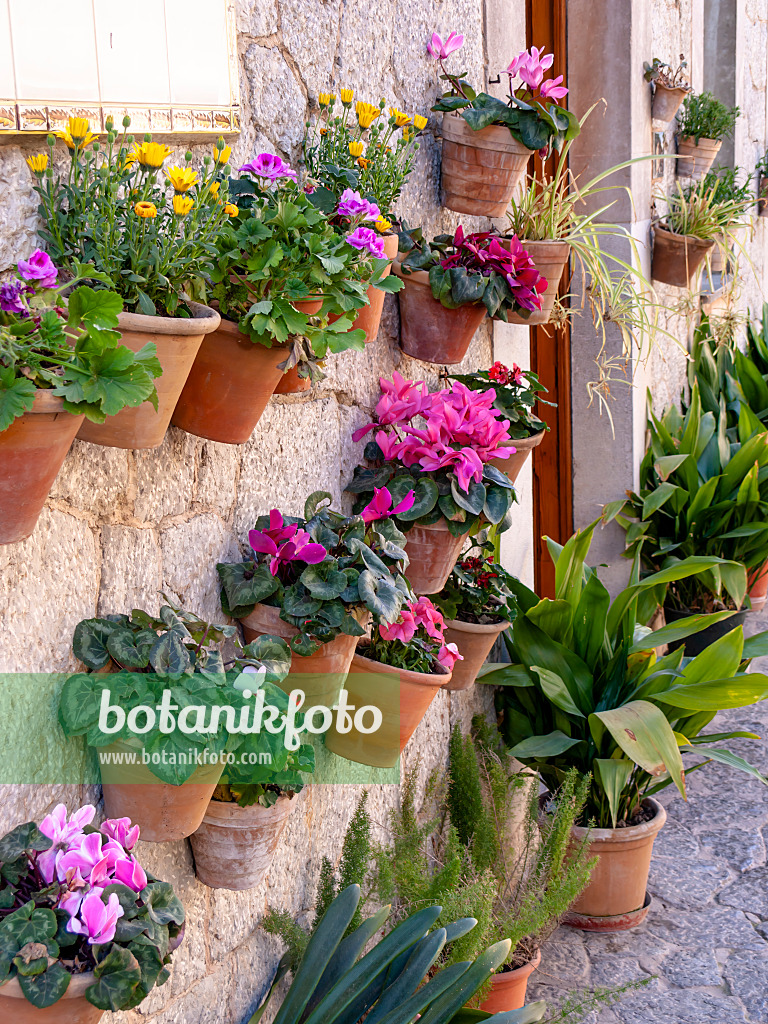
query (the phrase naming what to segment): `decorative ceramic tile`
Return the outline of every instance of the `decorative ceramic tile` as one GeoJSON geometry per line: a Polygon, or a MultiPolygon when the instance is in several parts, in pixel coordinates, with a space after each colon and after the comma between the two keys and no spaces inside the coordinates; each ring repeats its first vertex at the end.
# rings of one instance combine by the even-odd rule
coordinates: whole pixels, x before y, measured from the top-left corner
{"type": "Polygon", "coordinates": [[[0,131],[17,129],[17,110],[15,104],[5,100],[0,100],[0,131]]]}
{"type": "Polygon", "coordinates": [[[36,107],[30,107],[23,105],[19,105],[19,126],[22,131],[46,132],[48,129],[48,120],[46,108],[44,106],[36,107]]]}

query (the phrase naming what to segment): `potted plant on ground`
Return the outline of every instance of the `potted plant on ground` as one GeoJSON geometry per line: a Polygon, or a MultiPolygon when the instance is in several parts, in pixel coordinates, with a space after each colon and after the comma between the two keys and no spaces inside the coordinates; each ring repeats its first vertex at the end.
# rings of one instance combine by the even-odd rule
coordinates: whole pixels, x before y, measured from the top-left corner
{"type": "Polygon", "coordinates": [[[349,221],[347,234],[339,233],[294,180],[296,175],[285,162],[265,152],[240,170],[246,176],[230,182],[230,190],[238,203],[237,214],[219,231],[211,297],[223,318],[217,330],[203,341],[173,415],[173,423],[193,434],[221,442],[242,444],[248,441],[272,394],[293,370],[297,387],[323,377],[316,364],[328,353],[363,347],[363,334],[350,330],[352,313],[330,325],[321,310],[341,301],[359,306],[365,301],[365,283],[370,273],[371,256],[348,243],[365,221],[365,209],[349,221]]]}
{"type": "Polygon", "coordinates": [[[74,262],[71,280],[65,284],[58,280],[59,272],[45,251],[35,250],[28,260],[20,261],[15,276],[0,285],[0,544],[16,543],[32,534],[49,491],[84,420],[99,424],[125,407],[136,407],[147,401],[157,403],[154,380],[161,372],[154,343],[149,342],[135,353],[122,344],[116,329],[122,304],[119,296],[110,290],[97,291],[82,283],[93,276],[92,269],[74,262]]]}
{"type": "Polygon", "coordinates": [[[576,117],[557,103],[568,94],[561,76],[544,81],[544,74],[554,61],[554,56],[534,47],[517,55],[507,68],[510,92],[506,102],[483,92],[478,93],[464,79],[464,73],[453,74],[447,71],[444,60],[463,45],[464,37],[453,33],[444,41],[434,33],[427,52],[439,63],[447,90],[432,109],[443,113],[442,181],[444,205],[457,212],[490,217],[503,217],[510,198],[523,176],[529,159],[537,150],[548,154],[579,134],[580,126],[576,117]],[[519,76],[521,84],[515,89],[512,84],[519,76]]]}
{"type": "Polygon", "coordinates": [[[171,956],[183,939],[185,912],[171,885],[145,872],[133,851],[140,834],[128,818],[107,820],[97,830],[92,824],[96,808],[87,804],[68,817],[66,806],[59,804],[38,826],[34,821],[20,825],[0,839],[0,939],[3,955],[0,967],[0,1018],[24,1024],[56,1020],[57,1024],[98,1024],[105,1011],[129,1010],[142,1003],[152,989],[168,981],[171,956]]]}
{"type": "Polygon", "coordinates": [[[757,196],[758,214],[761,218],[768,216],[768,152],[757,162],[755,170],[758,178],[757,196]]]}
{"type": "Polygon", "coordinates": [[[655,57],[652,64],[644,63],[644,78],[646,82],[653,83],[653,95],[651,113],[653,120],[668,125],[673,119],[686,96],[692,91],[686,77],[687,63],[681,53],[679,65],[675,68],[655,57]]]}
{"type": "Polygon", "coordinates": [[[516,312],[523,317],[541,307],[541,296],[548,285],[516,237],[505,239],[484,232],[465,235],[460,224],[454,236],[438,235],[430,243],[424,239],[421,229],[403,229],[400,235],[401,260],[394,264],[394,273],[402,278],[405,286],[399,297],[401,322],[401,346],[407,354],[422,361],[441,364],[454,364],[463,360],[473,336],[487,314],[507,322],[511,313],[516,312]]]}
{"type": "Polygon", "coordinates": [[[675,564],[682,558],[702,556],[719,558],[723,563],[692,577],[672,582],[654,594],[669,623],[690,617],[711,616],[711,626],[687,642],[687,654],[694,654],[745,619],[747,608],[743,607],[747,586],[747,571],[759,570],[768,558],[768,470],[768,432],[741,437],[732,445],[725,436],[726,420],[702,410],[698,384],[694,384],[688,409],[683,415],[673,406],[660,418],[649,415],[649,445],[640,467],[640,490],[629,494],[628,501],[611,503],[607,514],[627,530],[627,557],[638,557],[645,571],[659,571],[675,564]]]}
{"type": "MultiPolygon", "coordinates": [[[[250,553],[242,563],[217,565],[222,587],[222,604],[226,613],[241,620],[247,642],[265,634],[276,634],[288,641],[292,654],[292,673],[312,674],[320,690],[311,689],[311,694],[331,707],[346,676],[358,641],[372,616],[377,623],[395,621],[409,592],[401,574],[407,564],[403,535],[391,519],[370,520],[359,516],[348,517],[330,509],[330,494],[318,491],[307,499],[304,518],[284,517],[277,509],[259,519],[249,535],[250,553]]],[[[403,508],[413,503],[413,494],[403,496],[403,508]]]]}
{"type": "Polygon", "coordinates": [[[469,374],[448,374],[449,378],[457,381],[478,392],[485,392],[492,389],[495,395],[493,407],[509,420],[508,432],[514,444],[515,452],[505,459],[497,459],[492,463],[514,483],[533,449],[541,443],[549,427],[533,413],[533,408],[538,401],[555,408],[555,404],[540,397],[538,393],[547,391],[539,382],[538,376],[530,370],[523,370],[515,364],[510,368],[497,361],[486,371],[479,371],[469,374]]]}
{"type": "Polygon", "coordinates": [[[612,600],[596,571],[585,564],[598,520],[574,535],[564,547],[548,542],[556,568],[556,599],[540,599],[521,584],[514,589],[519,611],[509,630],[507,644],[511,663],[481,677],[481,682],[501,687],[496,696],[502,734],[511,754],[538,772],[551,793],[557,789],[565,772],[573,768],[592,776],[587,805],[574,838],[583,839],[582,827],[591,821],[590,850],[601,857],[589,884],[568,920],[582,928],[604,931],[632,928],[646,916],[649,903],[646,886],[654,838],[667,818],[663,807],[652,797],[672,782],[685,797],[683,756],[694,755],[694,768],[713,760],[760,774],[719,744],[737,733],[701,733],[720,709],[742,707],[768,697],[768,676],[745,672],[746,660],[765,650],[765,634],[745,640],[739,626],[693,658],[686,658],[682,647],[660,658],[654,649],[694,635],[708,626],[707,616],[693,616],[654,631],[643,625],[659,589],[725,565],[720,559],[702,556],[683,558],[641,580],[636,560],[628,586],[612,600]]]}
{"type": "Polygon", "coordinates": [[[392,226],[395,216],[395,205],[410,174],[419,148],[419,136],[427,125],[427,118],[418,114],[411,116],[391,106],[385,116],[386,103],[382,99],[378,106],[361,101],[354,102],[353,89],[340,89],[340,113],[336,113],[336,95],[328,92],[319,96],[320,115],[307,126],[303,146],[304,159],[314,202],[331,214],[343,194],[350,189],[375,206],[379,213],[374,225],[381,236],[385,258],[378,261],[367,292],[368,304],[357,313],[353,326],[366,332],[366,343],[374,342],[378,332],[385,293],[399,291],[401,282],[389,277],[392,261],[397,254],[398,240],[392,226]]]}
{"type": "Polygon", "coordinates": [[[87,747],[97,749],[107,814],[131,817],[141,825],[145,841],[167,842],[185,838],[198,828],[222,773],[224,752],[268,749],[277,758],[283,737],[264,732],[247,734],[231,729],[231,721],[247,723],[252,706],[235,684],[243,666],[265,667],[264,698],[283,715],[287,709],[287,696],[267,675],[267,671],[282,680],[290,667],[290,653],[283,640],[273,636],[246,646],[229,666],[224,661],[219,645],[235,637],[236,627],[210,624],[189,613],[164,604],[158,619],[144,612],[81,621],[74,631],[73,653],[91,671],[72,675],[66,680],[59,700],[59,721],[67,737],[84,737],[87,747]],[[231,717],[212,710],[220,707],[233,709],[231,717]]]}
{"type": "Polygon", "coordinates": [[[396,621],[389,624],[380,624],[367,640],[362,641],[354,655],[345,686],[351,704],[357,708],[368,706],[378,707],[382,718],[381,724],[373,733],[361,730],[356,724],[342,732],[336,723],[326,735],[326,746],[333,752],[355,762],[380,767],[393,767],[440,689],[449,683],[454,665],[462,656],[455,645],[444,636],[444,618],[426,596],[405,603],[396,621]]]}
{"type": "MultiPolygon", "coordinates": [[[[59,133],[69,148],[71,161],[67,175],[56,176],[47,161],[34,157],[35,189],[41,197],[39,211],[43,224],[40,234],[56,264],[74,272],[76,259],[95,268],[94,280],[108,280],[123,299],[124,309],[118,320],[123,343],[135,352],[154,341],[163,373],[157,384],[158,404],[126,409],[101,424],[84,424],[79,436],[94,443],[125,448],[154,448],[161,444],[176,403],[203,337],[217,328],[220,318],[214,310],[193,300],[205,301],[205,278],[212,267],[213,243],[220,224],[235,209],[224,202],[228,152],[221,138],[199,172],[191,170],[191,152],[182,166],[162,167],[171,150],[145,136],[142,143],[133,145],[133,137],[126,134],[131,119],[126,116],[120,135],[107,118],[107,138],[103,149],[84,118],[70,118],[66,131],[59,133]]],[[[48,136],[52,165],[56,139],[48,136]]]]}
{"type": "Polygon", "coordinates": [[[683,101],[682,109],[677,118],[678,156],[675,167],[679,176],[700,179],[709,171],[725,138],[732,136],[740,111],[739,107],[729,108],[708,92],[698,94],[691,92],[683,101]]]}
{"type": "Polygon", "coordinates": [[[372,430],[376,432],[363,451],[368,465],[357,466],[346,490],[356,495],[354,510],[368,509],[371,516],[393,520],[407,534],[408,579],[416,594],[432,594],[441,591],[468,536],[476,534],[484,524],[499,526],[501,532],[508,527],[507,515],[515,498],[513,485],[491,462],[512,454],[507,422],[492,405],[495,397],[493,390],[480,394],[457,382],[430,395],[424,382],[407,381],[395,372],[391,381],[379,378],[383,394],[375,409],[375,421],[353,433],[353,440],[359,441],[372,430]],[[412,490],[415,500],[406,508],[401,504],[412,490]]]}
{"type": "Polygon", "coordinates": [[[493,557],[494,549],[493,543],[476,541],[457,563],[443,588],[433,599],[445,619],[445,638],[456,645],[463,659],[454,669],[450,681],[445,688],[452,691],[465,690],[472,686],[500,634],[507,628],[516,611],[510,584],[515,580],[493,557]]]}

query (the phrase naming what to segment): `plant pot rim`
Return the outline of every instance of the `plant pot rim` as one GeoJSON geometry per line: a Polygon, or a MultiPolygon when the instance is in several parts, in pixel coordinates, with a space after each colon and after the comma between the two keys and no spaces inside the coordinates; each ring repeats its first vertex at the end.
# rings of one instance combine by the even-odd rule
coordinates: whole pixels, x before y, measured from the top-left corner
{"type": "Polygon", "coordinates": [[[667,814],[663,805],[652,797],[646,796],[641,803],[650,803],[655,811],[654,817],[650,820],[637,825],[620,828],[589,828],[582,826],[574,825],[572,829],[574,836],[578,839],[582,839],[588,836],[590,843],[605,841],[613,843],[628,843],[649,837],[653,837],[659,832],[666,822],[667,814]]]}
{"type": "Polygon", "coordinates": [[[516,982],[522,977],[527,977],[540,966],[542,956],[540,947],[535,953],[532,959],[525,964],[507,971],[500,970],[493,975],[492,980],[493,986],[502,986],[506,984],[516,982]]]}
{"type": "Polygon", "coordinates": [[[406,540],[412,529],[417,528],[426,530],[446,532],[450,533],[445,517],[441,515],[441,519],[437,523],[431,524],[423,524],[416,521],[412,525],[411,530],[405,531],[406,540]]]}
{"type": "MultiPolygon", "coordinates": [[[[223,333],[235,338],[251,341],[249,336],[245,332],[241,331],[237,323],[222,316],[219,323],[216,328],[216,332],[223,333]]],[[[270,346],[266,346],[259,342],[250,342],[256,347],[265,349],[267,351],[275,351],[277,352],[288,351],[289,346],[276,343],[270,346]]]]}
{"type": "Polygon", "coordinates": [[[470,633],[489,634],[495,632],[503,632],[511,623],[507,620],[502,620],[497,623],[484,624],[480,623],[474,623],[458,619],[444,621],[447,628],[470,633]]]}
{"type": "MultiPolygon", "coordinates": [[[[22,416],[26,415],[66,413],[73,416],[81,416],[84,414],[78,413],[70,413],[64,407],[64,400],[62,397],[53,395],[52,390],[48,389],[38,388],[35,395],[32,408],[23,412],[22,416]]],[[[23,417],[18,417],[5,429],[9,429],[23,417]]]]}
{"type": "Polygon", "coordinates": [[[722,139],[715,139],[708,137],[702,137],[697,140],[692,135],[684,135],[677,132],[678,143],[682,142],[686,144],[692,143],[697,149],[701,143],[705,144],[704,148],[711,148],[722,146],[722,139]]]}
{"type": "MultiPolygon", "coordinates": [[[[409,282],[415,283],[421,286],[429,289],[430,295],[435,302],[439,302],[432,294],[428,271],[418,270],[407,273],[403,273],[400,259],[394,258],[392,265],[392,272],[407,284],[409,282]]],[[[447,307],[443,307],[448,314],[467,307],[478,307],[483,304],[480,302],[468,302],[462,304],[454,309],[447,307]]]]}
{"type": "Polygon", "coordinates": [[[653,227],[654,232],[670,239],[684,241],[692,247],[699,247],[709,249],[715,245],[715,239],[705,240],[693,235],[681,234],[675,232],[661,223],[655,223],[653,227]]]}
{"type": "Polygon", "coordinates": [[[530,150],[513,135],[508,126],[492,124],[480,129],[472,129],[466,120],[458,111],[443,111],[443,125],[447,122],[450,124],[457,124],[461,122],[463,126],[462,131],[475,136],[479,136],[484,135],[487,139],[496,136],[503,137],[505,141],[511,138],[519,148],[521,152],[527,152],[533,154],[536,150],[530,150]]]}
{"type": "Polygon", "coordinates": [[[413,684],[434,687],[441,687],[451,680],[452,672],[438,665],[439,671],[431,673],[422,673],[387,665],[364,656],[359,650],[354,653],[350,674],[355,671],[355,662],[362,662],[361,670],[369,672],[381,672],[397,674],[403,679],[413,684]]]}
{"type": "MultiPolygon", "coordinates": [[[[554,249],[556,248],[562,251],[563,258],[565,258],[570,254],[571,244],[567,239],[556,238],[536,239],[526,239],[525,237],[517,236],[520,243],[526,251],[532,246],[541,246],[554,249]]],[[[509,240],[513,235],[504,235],[500,236],[503,240],[509,240]]]]}
{"type": "MultiPolygon", "coordinates": [[[[67,989],[63,996],[53,1006],[64,1000],[79,998],[85,998],[85,990],[95,982],[95,976],[93,971],[70,976],[70,981],[67,989]]],[[[0,985],[0,996],[26,1000],[26,997],[22,991],[17,977],[13,977],[0,985]]]]}
{"type": "Polygon", "coordinates": [[[207,824],[217,827],[230,827],[237,829],[244,827],[249,827],[265,815],[279,814],[288,809],[297,795],[281,792],[274,804],[266,807],[257,802],[243,808],[235,801],[223,801],[212,797],[205,811],[201,824],[207,824]]]}
{"type": "Polygon", "coordinates": [[[681,91],[687,94],[692,91],[692,86],[688,85],[676,86],[669,86],[659,81],[655,81],[654,85],[656,89],[663,89],[669,92],[674,92],[681,91]]]}
{"type": "Polygon", "coordinates": [[[528,450],[539,445],[548,432],[546,428],[542,428],[542,430],[523,438],[511,438],[508,443],[516,447],[518,451],[523,450],[528,450]]]}
{"type": "MultiPolygon", "coordinates": [[[[257,609],[267,609],[267,617],[272,620],[272,629],[285,629],[291,637],[299,634],[299,629],[281,618],[280,614],[281,608],[264,602],[258,602],[249,614],[237,620],[242,623],[248,621],[257,609]]],[[[348,609],[349,613],[364,625],[371,614],[365,606],[349,605],[348,609]]],[[[322,645],[324,647],[347,635],[340,633],[338,636],[322,645]]]]}
{"type": "Polygon", "coordinates": [[[118,325],[120,329],[139,332],[180,336],[197,336],[211,333],[218,328],[222,318],[217,311],[208,306],[191,301],[187,303],[194,315],[190,318],[180,317],[152,316],[138,313],[124,312],[118,313],[118,325]]]}

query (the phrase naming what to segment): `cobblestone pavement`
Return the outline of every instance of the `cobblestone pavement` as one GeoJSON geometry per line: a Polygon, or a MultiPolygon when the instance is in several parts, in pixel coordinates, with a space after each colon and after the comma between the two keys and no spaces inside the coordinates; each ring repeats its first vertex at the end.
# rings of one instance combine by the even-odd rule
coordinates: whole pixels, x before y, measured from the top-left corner
{"type": "MultiPolygon", "coordinates": [[[[529,987],[529,998],[544,998],[556,1005],[569,992],[602,986],[618,986],[635,979],[652,978],[642,989],[628,992],[616,1005],[584,1017],[585,1024],[768,1024],[768,867],[765,860],[768,835],[768,788],[754,778],[725,766],[711,764],[689,776],[687,804],[674,789],[665,790],[660,798],[668,810],[667,822],[655,842],[649,885],[653,902],[645,922],[634,930],[607,935],[590,934],[561,926],[543,950],[542,965],[529,987]]],[[[721,713],[709,730],[747,729],[760,735],[762,740],[741,739],[722,744],[768,774],[768,702],[758,706],[721,713]]],[[[753,670],[768,673],[768,658],[753,662],[753,670]]],[[[768,629],[768,615],[762,615],[755,626],[768,629]]]]}

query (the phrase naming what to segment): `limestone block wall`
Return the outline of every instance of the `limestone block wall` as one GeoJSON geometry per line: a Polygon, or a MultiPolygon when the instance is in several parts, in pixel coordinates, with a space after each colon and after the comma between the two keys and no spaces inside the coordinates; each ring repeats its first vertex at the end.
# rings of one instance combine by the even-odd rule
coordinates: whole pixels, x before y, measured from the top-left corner
{"type": "MultiPolygon", "coordinates": [[[[395,370],[437,386],[437,369],[402,356],[397,343],[399,326],[396,300],[387,296],[379,339],[362,354],[348,353],[328,361],[326,380],[303,396],[274,397],[249,443],[239,448],[201,440],[172,427],[162,447],[153,451],[123,451],[75,441],[33,536],[23,544],[0,548],[0,673],[65,672],[77,667],[69,648],[74,625],[84,617],[158,606],[160,589],[176,596],[189,609],[209,617],[220,616],[215,563],[236,558],[256,515],[275,507],[297,515],[311,491],[328,489],[339,506],[347,502],[342,491],[363,451],[350,440],[353,429],[367,421],[378,396],[378,378],[395,370]]],[[[321,91],[351,85],[359,97],[376,103],[382,95],[405,111],[426,113],[438,91],[435,63],[424,52],[431,31],[465,33],[464,66],[476,82],[487,78],[484,0],[240,0],[237,21],[243,115],[241,133],[234,143],[232,162],[236,168],[266,149],[298,163],[303,126],[321,91]]],[[[139,854],[150,871],[175,883],[188,912],[186,939],[174,962],[171,980],[136,1011],[104,1016],[105,1024],[201,1024],[245,1021],[261,998],[281,953],[279,944],[257,928],[267,904],[299,913],[311,910],[322,855],[338,858],[342,835],[359,795],[358,786],[309,786],[300,796],[267,881],[255,891],[237,894],[207,889],[196,882],[188,842],[142,847],[139,854]]],[[[99,798],[100,791],[35,775],[42,747],[66,743],[55,722],[56,680],[37,678],[15,705],[19,717],[0,726],[3,739],[24,751],[25,785],[0,773],[0,833],[47,810],[62,798],[70,805],[99,798]]],[[[36,200],[24,158],[41,147],[35,141],[0,140],[0,273],[35,248],[36,200]]],[[[452,230],[460,218],[439,206],[439,121],[433,116],[398,211],[413,225],[422,223],[428,231],[452,230]]],[[[423,774],[445,761],[451,723],[468,718],[484,698],[440,694],[413,739],[404,762],[420,761],[423,774]]],[[[504,544],[509,568],[515,571],[521,550],[530,548],[530,509],[521,505],[513,533],[522,540],[504,544]]],[[[488,366],[492,358],[491,330],[479,331],[461,370],[488,366]]],[[[380,826],[398,797],[397,786],[374,786],[369,805],[380,826]]],[[[522,0],[500,0],[503,19],[515,11],[515,49],[523,48],[522,0]]],[[[74,748],[63,781],[74,783],[81,775],[74,748]]],[[[197,162],[209,149],[209,143],[192,147],[197,162]]],[[[464,218],[473,231],[482,223],[464,218]]]]}

